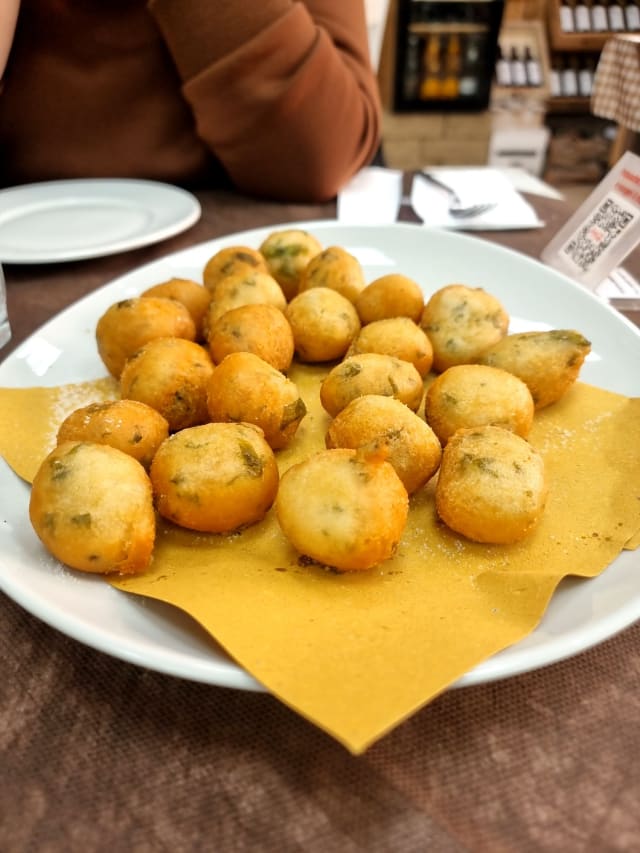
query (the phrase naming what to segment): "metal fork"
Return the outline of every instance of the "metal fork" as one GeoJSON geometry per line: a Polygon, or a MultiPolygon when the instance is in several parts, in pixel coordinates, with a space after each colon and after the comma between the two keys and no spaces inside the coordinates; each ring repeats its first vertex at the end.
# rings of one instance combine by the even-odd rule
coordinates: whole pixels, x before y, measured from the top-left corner
{"type": "Polygon", "coordinates": [[[478,203],[471,205],[464,205],[453,188],[444,183],[427,172],[422,172],[421,176],[433,184],[449,193],[450,201],[448,208],[449,215],[455,218],[470,218],[475,217],[495,207],[497,203],[493,202],[478,203]]]}

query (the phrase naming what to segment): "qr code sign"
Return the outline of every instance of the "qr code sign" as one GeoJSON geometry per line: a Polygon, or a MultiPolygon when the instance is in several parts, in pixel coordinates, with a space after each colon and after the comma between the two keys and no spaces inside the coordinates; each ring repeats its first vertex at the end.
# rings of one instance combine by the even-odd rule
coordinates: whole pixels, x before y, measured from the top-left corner
{"type": "Polygon", "coordinates": [[[607,197],[584,225],[563,247],[563,251],[580,270],[587,271],[635,218],[633,212],[617,203],[614,199],[607,197]]]}

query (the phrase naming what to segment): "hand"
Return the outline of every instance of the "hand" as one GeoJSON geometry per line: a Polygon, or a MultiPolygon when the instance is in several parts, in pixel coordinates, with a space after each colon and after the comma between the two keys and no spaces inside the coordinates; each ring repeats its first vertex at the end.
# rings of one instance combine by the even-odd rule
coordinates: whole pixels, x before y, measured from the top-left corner
{"type": "Polygon", "coordinates": [[[20,0],[2,0],[0,7],[0,78],[3,76],[12,43],[20,4],[20,0]]]}

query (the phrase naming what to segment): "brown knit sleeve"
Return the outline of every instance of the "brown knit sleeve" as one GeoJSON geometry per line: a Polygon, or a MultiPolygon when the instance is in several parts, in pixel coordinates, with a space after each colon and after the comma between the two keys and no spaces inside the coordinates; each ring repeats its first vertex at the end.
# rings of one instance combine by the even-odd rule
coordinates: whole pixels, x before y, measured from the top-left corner
{"type": "Polygon", "coordinates": [[[198,133],[223,165],[238,189],[276,199],[320,201],[334,197],[342,185],[374,156],[380,140],[380,103],[375,75],[370,65],[363,5],[355,0],[312,0],[306,3],[269,0],[271,15],[282,5],[282,11],[267,23],[252,12],[262,5],[235,0],[231,5],[221,1],[226,17],[233,8],[234,14],[223,23],[217,19],[217,5],[198,0],[154,0],[149,4],[183,81],[183,92],[193,111],[198,133]]]}

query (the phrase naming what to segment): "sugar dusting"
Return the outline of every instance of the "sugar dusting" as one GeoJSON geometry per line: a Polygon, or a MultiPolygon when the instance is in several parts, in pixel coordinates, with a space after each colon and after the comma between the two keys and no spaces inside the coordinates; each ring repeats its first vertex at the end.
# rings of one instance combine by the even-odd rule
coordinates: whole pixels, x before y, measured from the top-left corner
{"type": "Polygon", "coordinates": [[[595,416],[583,422],[582,425],[583,430],[590,433],[593,433],[600,429],[601,426],[605,420],[610,420],[613,416],[613,412],[609,410],[601,412],[595,416]]]}
{"type": "Polygon", "coordinates": [[[536,444],[536,449],[543,455],[552,450],[566,450],[571,447],[575,439],[575,434],[574,430],[556,425],[547,429],[542,441],[536,444]]]}
{"type": "Polygon", "coordinates": [[[612,419],[616,413],[611,409],[605,409],[582,421],[577,430],[565,427],[558,424],[546,423],[545,433],[541,441],[536,444],[538,450],[543,454],[550,451],[565,451],[569,449],[575,449],[577,443],[581,442],[597,433],[602,429],[605,422],[612,419]]]}
{"type": "Polygon", "coordinates": [[[63,420],[75,410],[95,402],[102,402],[113,399],[117,399],[117,394],[115,382],[109,380],[60,386],[55,389],[56,392],[52,400],[45,438],[49,447],[55,446],[58,430],[63,420]]]}

